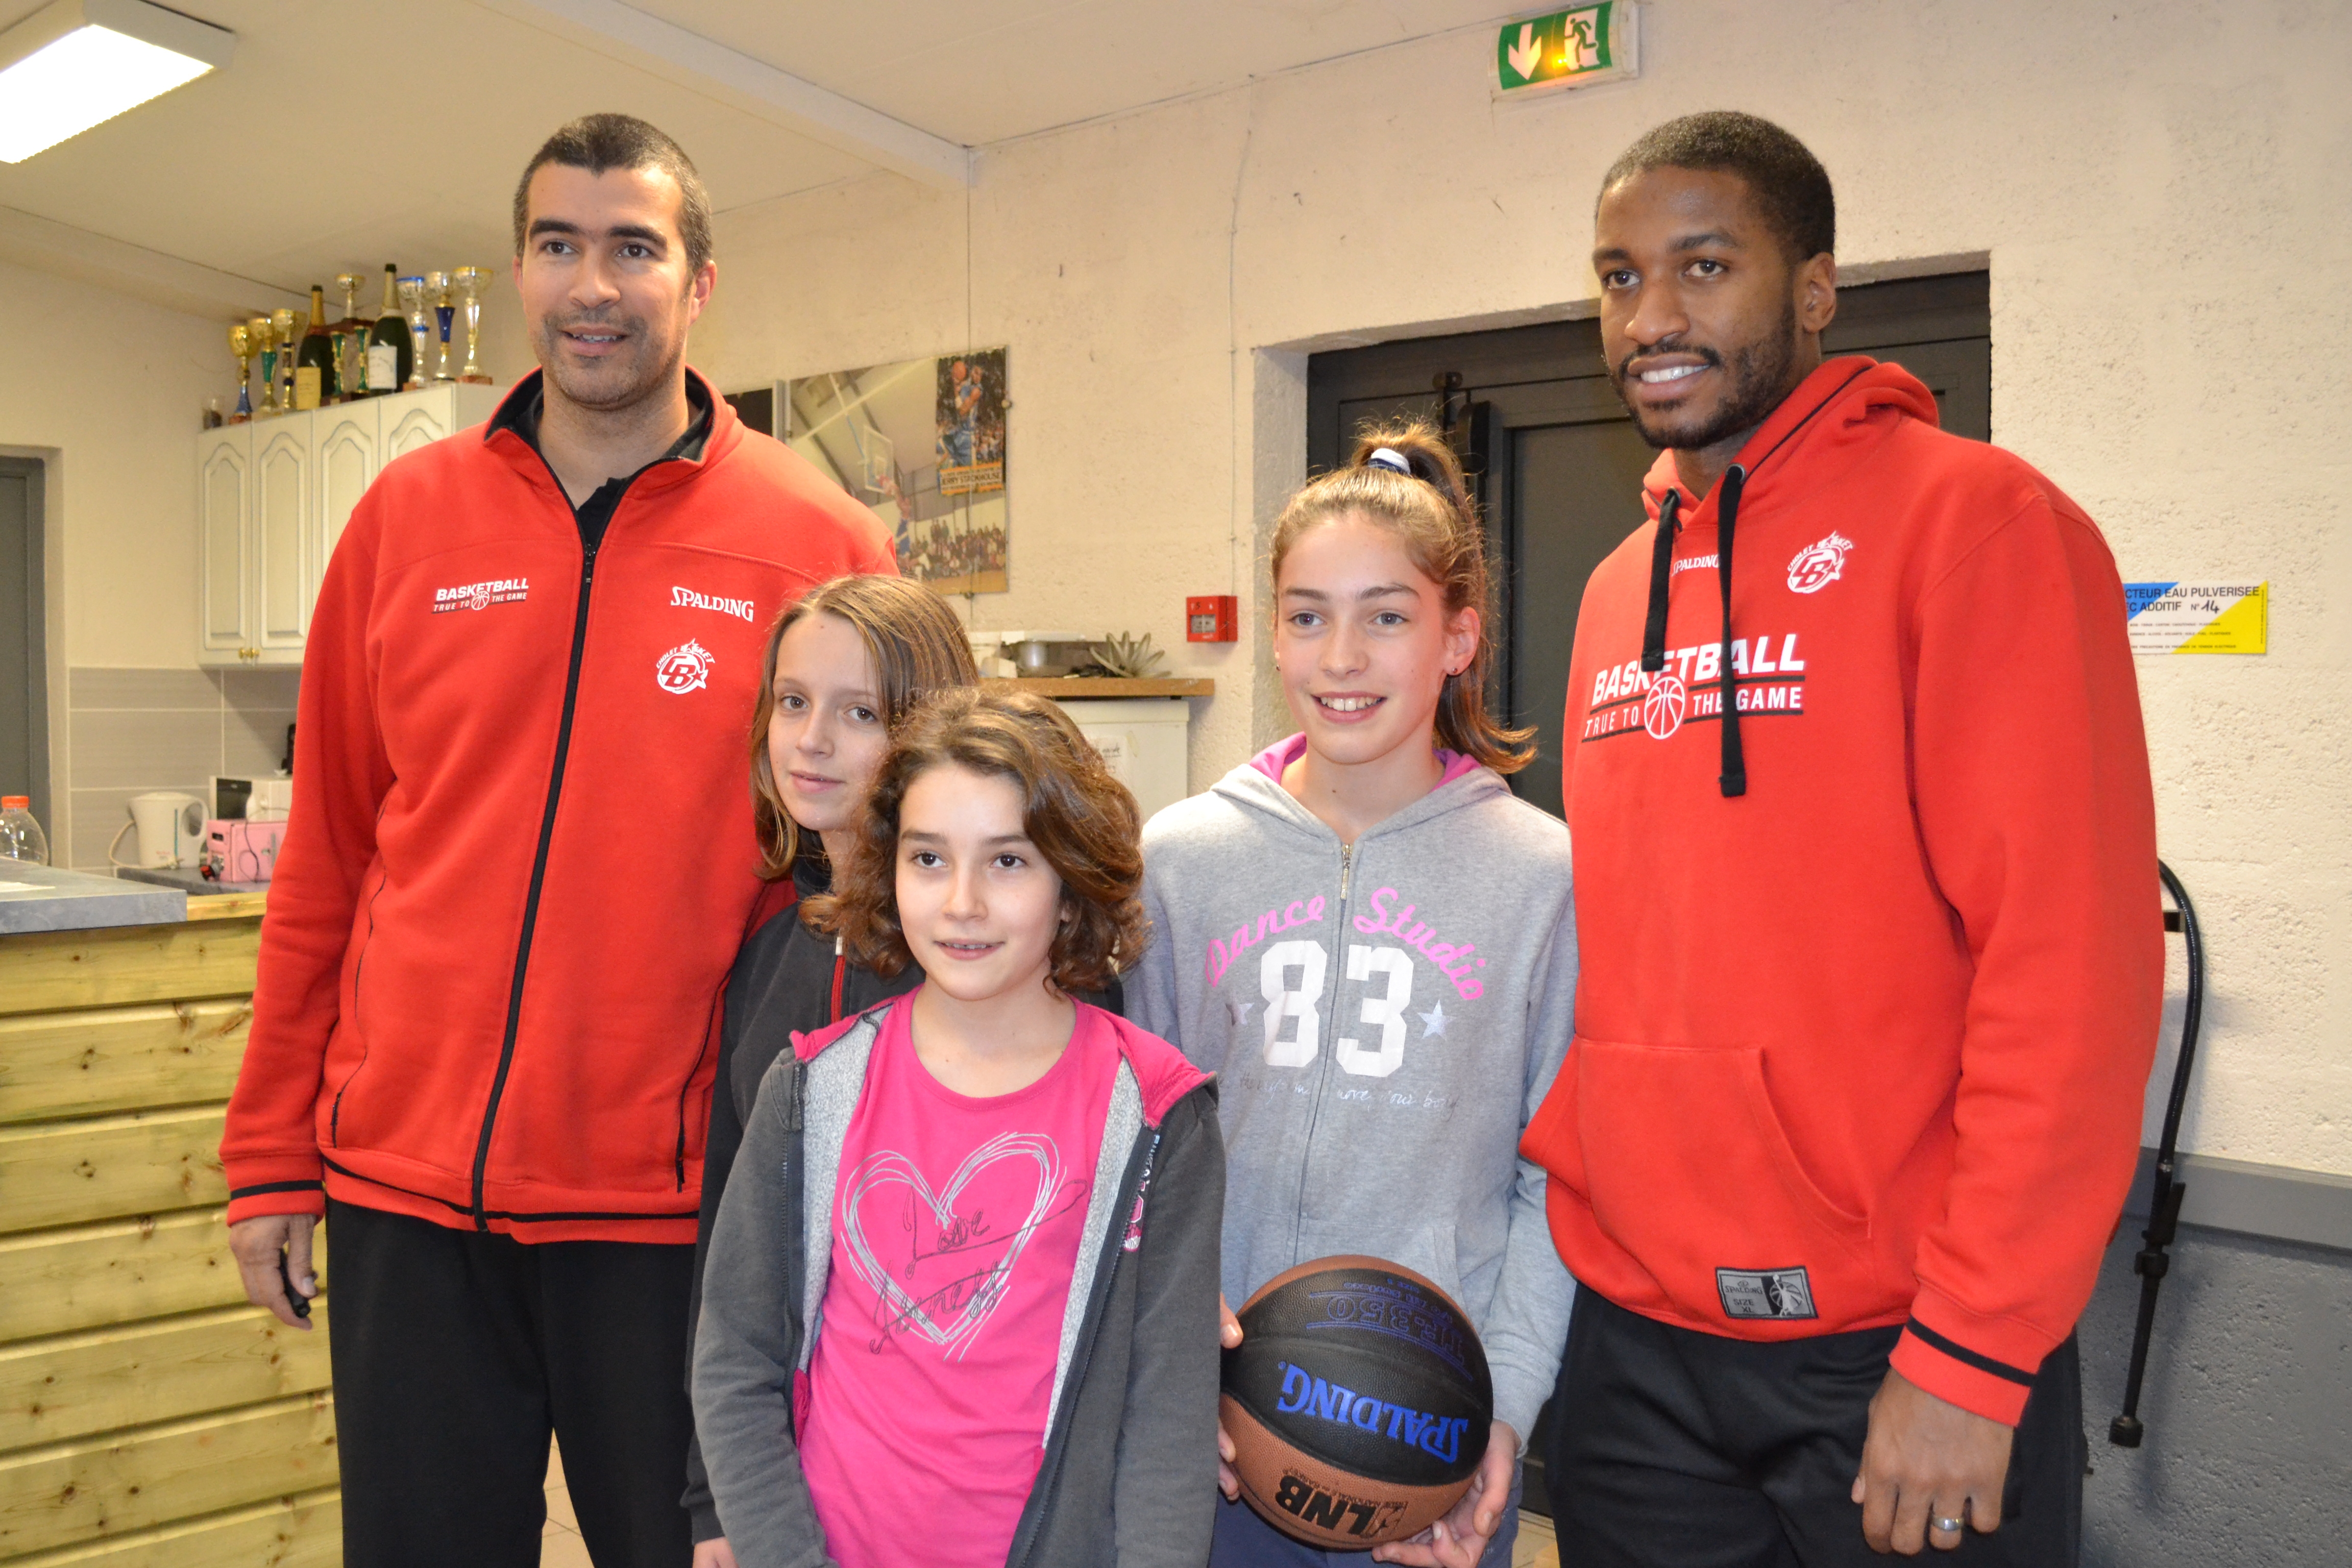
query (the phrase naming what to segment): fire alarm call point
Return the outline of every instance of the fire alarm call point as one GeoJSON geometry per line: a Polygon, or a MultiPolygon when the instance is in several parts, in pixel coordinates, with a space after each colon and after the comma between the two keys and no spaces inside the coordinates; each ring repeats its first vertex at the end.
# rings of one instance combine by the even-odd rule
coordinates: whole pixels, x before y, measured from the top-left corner
{"type": "Polygon", "coordinates": [[[1187,640],[1192,642],[1232,642],[1236,640],[1236,595],[1215,595],[1188,596],[1186,603],[1187,640]]]}

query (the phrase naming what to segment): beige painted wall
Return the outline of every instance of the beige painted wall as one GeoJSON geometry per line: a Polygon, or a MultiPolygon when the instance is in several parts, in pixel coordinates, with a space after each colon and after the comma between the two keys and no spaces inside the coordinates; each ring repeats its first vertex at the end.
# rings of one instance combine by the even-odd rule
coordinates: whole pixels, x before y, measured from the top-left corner
{"type": "Polygon", "coordinates": [[[53,581],[62,581],[65,659],[70,665],[194,666],[195,626],[193,445],[206,395],[228,392],[235,375],[226,345],[226,327],[94,286],[0,263],[0,444],[56,453],[47,491],[59,509],[64,560],[48,563],[53,581]]]}
{"type": "Polygon", "coordinates": [[[1649,124],[1698,108],[1741,107],[1776,118],[1809,140],[1838,181],[1848,265],[1986,253],[1991,268],[1995,437],[2050,473],[2103,521],[2127,578],[2268,577],[2275,597],[2268,657],[2142,661],[2165,853],[2199,897],[2212,949],[2207,1052],[2187,1144],[2209,1153],[2352,1173],[2352,810],[2343,779],[2352,721],[2331,693],[2352,675],[2352,535],[2343,518],[2352,420],[2335,384],[2352,344],[2340,293],[2352,223],[2341,172],[2352,163],[2352,14],[2325,0],[2219,8],[2179,0],[2098,7],[1668,0],[1645,8],[1644,79],[1528,105],[1493,106],[1483,31],[1401,46],[1207,97],[990,150],[969,201],[880,177],[725,214],[719,224],[721,286],[696,358],[729,385],[1001,341],[1012,345],[1013,592],[970,605],[981,626],[1069,622],[1146,631],[1221,687],[1197,722],[1192,780],[1204,785],[1279,722],[1249,642],[1204,653],[1180,641],[1183,595],[1253,588],[1257,533],[1303,468],[1303,348],[1575,312],[1591,295],[1589,207],[1608,159],[1649,124]]]}

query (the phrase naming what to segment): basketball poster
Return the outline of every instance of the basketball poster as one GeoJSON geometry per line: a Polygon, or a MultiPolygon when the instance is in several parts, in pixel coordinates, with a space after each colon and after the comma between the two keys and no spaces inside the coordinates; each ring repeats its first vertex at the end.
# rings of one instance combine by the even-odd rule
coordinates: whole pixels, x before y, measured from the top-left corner
{"type": "Polygon", "coordinates": [[[1000,593],[1008,590],[1008,493],[1006,477],[1007,350],[999,347],[796,378],[784,383],[780,437],[868,508],[893,534],[899,573],[949,594],[1000,593]]]}

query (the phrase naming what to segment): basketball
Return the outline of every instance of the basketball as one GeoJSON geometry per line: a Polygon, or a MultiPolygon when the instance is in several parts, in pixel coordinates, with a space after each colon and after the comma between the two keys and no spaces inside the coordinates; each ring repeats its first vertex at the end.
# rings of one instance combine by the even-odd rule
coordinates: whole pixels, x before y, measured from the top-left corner
{"type": "Polygon", "coordinates": [[[1236,1449],[1232,1465],[1247,1504],[1283,1532],[1317,1547],[1356,1551],[1415,1535],[1453,1507],[1465,1492],[1486,1447],[1493,1417],[1492,1376],[1467,1315],[1431,1280],[1379,1258],[1342,1255],[1301,1264],[1267,1282],[1238,1310],[1244,1342],[1223,1355],[1221,1419],[1236,1449]]]}

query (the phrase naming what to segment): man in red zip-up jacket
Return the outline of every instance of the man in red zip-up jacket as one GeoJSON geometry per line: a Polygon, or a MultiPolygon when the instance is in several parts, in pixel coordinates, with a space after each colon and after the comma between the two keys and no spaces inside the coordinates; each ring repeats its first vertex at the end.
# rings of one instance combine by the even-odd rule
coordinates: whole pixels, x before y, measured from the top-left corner
{"type": "Polygon", "coordinates": [[[1651,520],[1594,571],[1577,623],[1563,753],[1583,961],[1572,1052],[1522,1149],[1549,1171],[1551,1230],[1580,1290],[1545,1447],[1564,1563],[1828,1565],[1933,1546],[1973,1562],[2050,1565],[2075,1560],[2084,1454],[2074,1328],[2132,1174],[2163,980],[2151,790],[2119,577],[2096,527],[2047,479],[2008,453],[1938,432],[1933,395],[1900,367],[1821,355],[1835,301],[1832,195],[1820,163],[1786,131],[1743,114],[1675,121],[1637,142],[1604,178],[1595,225],[1603,354],[1638,429],[1664,452],[1645,484],[1651,520]]]}
{"type": "Polygon", "coordinates": [[[334,1240],[333,1358],[347,1565],[536,1564],[551,1427],[559,1437],[580,1526],[599,1568],[683,1568],[693,1550],[679,1498],[689,1426],[683,1354],[717,993],[762,895],[744,750],[768,624],[808,586],[842,574],[894,570],[876,519],[780,444],[747,430],[682,357],[713,281],[707,195],[682,150],[643,121],[598,114],[558,131],[527,167],[515,202],[516,277],[541,372],[520,382],[490,421],[391,463],[355,510],[327,571],[310,626],[300,698],[296,798],[265,921],[249,1042],[223,1142],[233,1243],[249,1295],[293,1325],[312,1293],[310,1227],[323,1212],[334,1240]]]}

